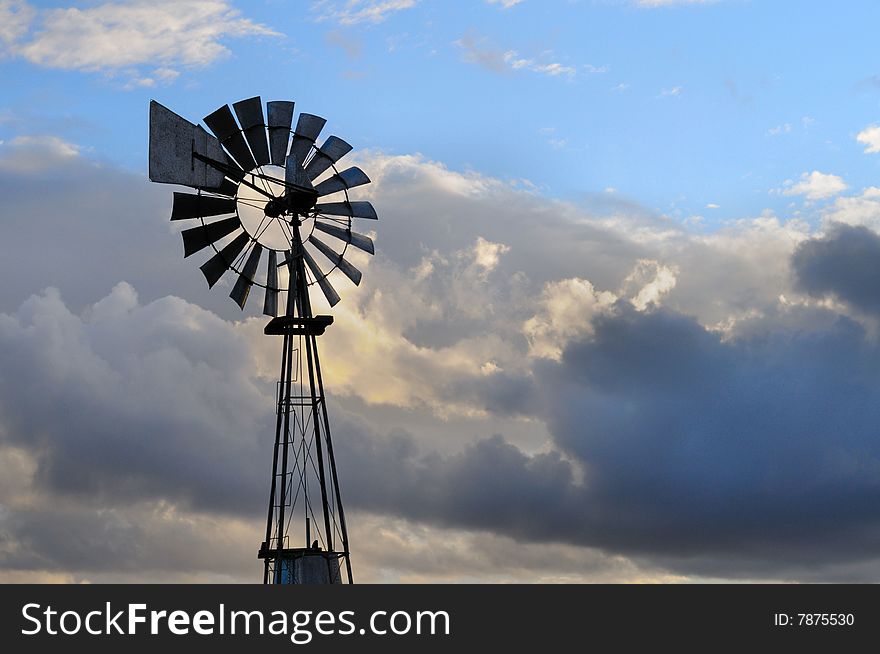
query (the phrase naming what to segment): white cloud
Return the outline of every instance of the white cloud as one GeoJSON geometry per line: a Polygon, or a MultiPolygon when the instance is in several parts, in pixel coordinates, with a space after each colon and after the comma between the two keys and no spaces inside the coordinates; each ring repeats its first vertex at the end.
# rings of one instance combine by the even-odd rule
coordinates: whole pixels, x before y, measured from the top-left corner
{"type": "Polygon", "coordinates": [[[641,7],[650,8],[695,4],[703,4],[716,1],[717,0],[637,0],[637,6],[641,7]]]}
{"type": "Polygon", "coordinates": [[[836,198],[835,202],[823,212],[823,226],[826,230],[835,223],[843,223],[851,225],[863,225],[880,232],[880,187],[870,187],[862,191],[861,195],[836,198]]]}
{"type": "Polygon", "coordinates": [[[572,76],[576,73],[576,69],[570,66],[566,66],[557,62],[543,63],[527,58],[521,58],[516,51],[511,50],[504,53],[503,57],[503,61],[514,70],[526,69],[534,72],[551,76],[557,76],[561,75],[572,76]]]}
{"type": "MultiPolygon", "coordinates": [[[[278,36],[277,32],[243,17],[225,0],[134,0],[128,3],[110,2],[92,6],[45,9],[36,17],[31,34],[27,37],[20,29],[8,46],[9,51],[37,65],[53,68],[104,72],[114,74],[122,72],[134,78],[134,84],[149,86],[159,81],[172,81],[179,73],[175,67],[202,67],[229,55],[229,50],[223,43],[225,39],[252,36],[278,36]],[[146,65],[154,72],[146,75],[139,70],[146,65]]],[[[23,8],[18,11],[27,14],[28,6],[18,3],[23,8]]]]}
{"type": "Polygon", "coordinates": [[[559,360],[566,342],[592,332],[592,319],[597,315],[611,310],[618,298],[615,294],[607,291],[597,291],[589,280],[572,278],[546,284],[537,303],[537,312],[523,324],[523,332],[529,343],[529,352],[530,356],[559,360]]]}
{"type": "MultiPolygon", "coordinates": [[[[540,58],[533,58],[521,57],[516,50],[501,51],[493,48],[487,44],[485,39],[475,37],[471,35],[465,35],[453,43],[464,51],[464,58],[466,62],[480,65],[494,72],[523,71],[523,70],[554,77],[564,76],[570,78],[576,76],[577,70],[574,66],[566,65],[548,60],[552,53],[544,52],[540,58]]],[[[597,68],[594,72],[600,72],[597,68]]]]}
{"type": "Polygon", "coordinates": [[[865,153],[880,153],[880,126],[872,125],[861,131],[857,136],[857,141],[865,146],[865,153]]]}
{"type": "Polygon", "coordinates": [[[679,97],[683,91],[683,87],[679,86],[673,86],[675,87],[666,88],[662,89],[658,97],[679,97]]]}
{"type": "Polygon", "coordinates": [[[0,169],[7,172],[32,173],[50,169],[58,164],[77,157],[81,151],[81,147],[56,136],[55,135],[24,135],[15,137],[7,142],[0,142],[0,169]]]}
{"type": "Polygon", "coordinates": [[[344,25],[352,25],[365,22],[374,24],[382,22],[390,15],[396,12],[414,7],[420,0],[348,0],[343,4],[324,0],[314,4],[314,9],[320,12],[318,20],[335,20],[344,25]]]}
{"type": "Polygon", "coordinates": [[[630,300],[631,304],[639,311],[644,311],[653,306],[658,306],[662,297],[667,294],[675,287],[677,280],[677,269],[673,266],[665,266],[654,260],[643,259],[638,261],[635,268],[624,281],[622,294],[626,295],[629,289],[636,289],[630,300]]]}
{"type": "Polygon", "coordinates": [[[23,0],[0,0],[0,44],[8,46],[19,40],[28,30],[37,11],[23,0]]]}
{"type": "Polygon", "coordinates": [[[474,246],[474,262],[488,272],[496,268],[501,255],[509,251],[510,247],[503,244],[490,242],[479,236],[474,246]]]}
{"type": "Polygon", "coordinates": [[[795,182],[791,180],[786,181],[782,190],[783,195],[792,196],[803,195],[809,200],[817,200],[829,198],[846,190],[848,186],[840,176],[814,171],[810,173],[803,173],[799,181],[795,182]]]}
{"type": "Polygon", "coordinates": [[[505,9],[509,9],[518,4],[524,1],[522,0],[485,0],[490,4],[496,4],[501,5],[505,9]]]}
{"type": "Polygon", "coordinates": [[[791,133],[792,129],[792,125],[789,123],[785,123],[783,124],[769,129],[767,133],[771,136],[778,136],[778,135],[791,133]]]}

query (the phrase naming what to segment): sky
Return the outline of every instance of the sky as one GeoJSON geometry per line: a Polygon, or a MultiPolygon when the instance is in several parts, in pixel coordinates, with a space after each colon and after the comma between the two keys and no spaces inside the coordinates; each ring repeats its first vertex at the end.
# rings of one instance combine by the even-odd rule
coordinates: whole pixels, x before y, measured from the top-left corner
{"type": "Polygon", "coordinates": [[[278,342],[261,334],[266,318],[229,300],[230,279],[208,290],[194,257],[183,261],[178,225],[169,221],[172,189],[147,180],[148,106],[153,98],[195,123],[225,103],[259,95],[329,119],[324,134],[338,134],[356,147],[343,161],[360,166],[373,180],[351,197],[373,202],[381,219],[369,229],[377,255],[355,254],[365,278],[357,288],[334,272],[342,301],[331,310],[315,297],[316,309],[336,317],[320,344],[356,581],[378,582],[880,581],[880,194],[880,69],[870,49],[880,9],[876,3],[724,0],[416,0],[32,2],[0,0],[0,277],[0,581],[259,581],[258,548],[269,482],[278,342]]]}

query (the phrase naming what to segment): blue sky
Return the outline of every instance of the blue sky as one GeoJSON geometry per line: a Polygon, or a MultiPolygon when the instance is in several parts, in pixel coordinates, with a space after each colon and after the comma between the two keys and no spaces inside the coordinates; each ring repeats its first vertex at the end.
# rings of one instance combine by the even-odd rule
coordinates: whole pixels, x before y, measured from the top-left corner
{"type": "MultiPolygon", "coordinates": [[[[262,335],[265,319],[252,301],[243,313],[229,298],[230,273],[209,290],[198,268],[208,252],[181,258],[180,222],[169,222],[172,188],[147,181],[148,105],[153,98],[193,121],[242,98],[292,99],[355,147],[346,159],[372,177],[351,198],[372,201],[381,219],[361,228],[375,240],[375,255],[350,254],[364,279],[357,287],[337,270],[329,275],[342,298],[319,345],[358,581],[880,581],[880,414],[880,66],[872,52],[879,10],[876,3],[645,0],[517,1],[351,0],[240,2],[233,0],[115,0],[65,3],[0,0],[0,204],[5,231],[0,246],[0,564],[1,581],[255,581],[261,572],[255,554],[265,508],[278,344],[262,335]]],[[[322,296],[312,295],[317,312],[331,312],[322,296]]]]}
{"type": "MultiPolygon", "coordinates": [[[[102,158],[132,170],[144,170],[147,99],[156,98],[193,119],[234,96],[294,97],[306,109],[323,115],[359,145],[397,154],[417,152],[460,171],[473,170],[500,178],[530,180],[547,196],[590,202],[607,190],[678,220],[702,215],[708,224],[756,215],[769,208],[783,215],[802,209],[798,199],[772,192],[806,172],[833,173],[854,189],[873,185],[880,157],[865,157],[856,135],[877,120],[880,92],[869,47],[880,8],[870,2],[827,3],[723,1],[640,6],[637,2],[519,2],[510,6],[482,1],[446,3],[428,1],[391,3],[384,12],[362,16],[344,3],[256,2],[239,5],[240,17],[264,28],[240,35],[228,28],[217,36],[218,53],[188,53],[175,41],[165,54],[147,48],[130,62],[110,50],[77,63],[37,52],[8,55],[2,64],[3,104],[9,116],[0,126],[0,139],[46,127],[102,158]],[[154,69],[172,69],[180,75],[163,83],[154,69]],[[151,87],[137,86],[145,77],[157,80],[151,87]]],[[[32,39],[45,19],[38,17],[22,40],[32,39]]],[[[60,3],[34,3],[49,10],[60,3]]],[[[80,3],[85,12],[99,3],[80,3]]]]}

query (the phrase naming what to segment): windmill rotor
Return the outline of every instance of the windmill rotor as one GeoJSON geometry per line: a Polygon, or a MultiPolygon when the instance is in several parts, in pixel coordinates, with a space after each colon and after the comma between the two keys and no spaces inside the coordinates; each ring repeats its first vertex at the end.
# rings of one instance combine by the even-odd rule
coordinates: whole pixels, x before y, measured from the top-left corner
{"type": "Polygon", "coordinates": [[[211,288],[231,270],[235,276],[230,295],[243,311],[254,286],[263,290],[263,314],[277,316],[279,294],[292,292],[281,284],[277,270],[294,258],[302,258],[305,285],[318,287],[331,307],[340,300],[329,276],[336,270],[357,286],[363,274],[348,258],[350,247],[373,255],[372,238],[352,229],[357,221],[379,219],[371,202],[350,199],[349,190],[371,183],[369,178],[360,168],[339,166],[340,161],[353,147],[337,135],[318,141],[327,120],[313,114],[299,113],[294,125],[295,105],[292,101],[269,101],[265,106],[259,96],[222,106],[204,118],[206,129],[190,122],[153,100],[150,106],[150,180],[191,187],[195,192],[175,192],[171,220],[199,222],[181,231],[185,258],[208,249],[213,254],[199,267],[211,288]]]}

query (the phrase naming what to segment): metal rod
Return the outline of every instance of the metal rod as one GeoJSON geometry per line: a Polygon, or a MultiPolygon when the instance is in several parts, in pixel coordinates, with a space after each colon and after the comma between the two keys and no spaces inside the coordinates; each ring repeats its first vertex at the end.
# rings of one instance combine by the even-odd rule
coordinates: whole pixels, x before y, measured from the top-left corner
{"type": "Polygon", "coordinates": [[[330,465],[331,477],[335,493],[340,522],[346,567],[349,583],[353,583],[348,537],[344,509],[339,487],[337,472],[330,431],[328,415],[317,346],[316,337],[312,336],[315,340],[314,347],[314,360],[319,392],[322,399],[321,406],[330,465]]]}
{"type": "Polygon", "coordinates": [[[286,374],[284,386],[284,398],[285,406],[283,431],[284,435],[282,459],[282,474],[278,526],[278,541],[275,565],[277,570],[281,563],[284,537],[284,527],[287,484],[288,451],[289,447],[289,429],[292,368],[292,339],[288,339],[286,353],[286,374]]]}
{"type": "Polygon", "coordinates": [[[265,559],[263,583],[268,584],[269,566],[270,561],[268,554],[270,547],[271,532],[275,510],[276,482],[277,475],[278,455],[281,438],[282,419],[281,410],[281,404],[283,392],[283,381],[286,377],[286,354],[289,336],[285,334],[283,338],[283,345],[282,349],[279,396],[276,405],[276,429],[272,469],[272,475],[265,540],[266,555],[265,559]]]}

